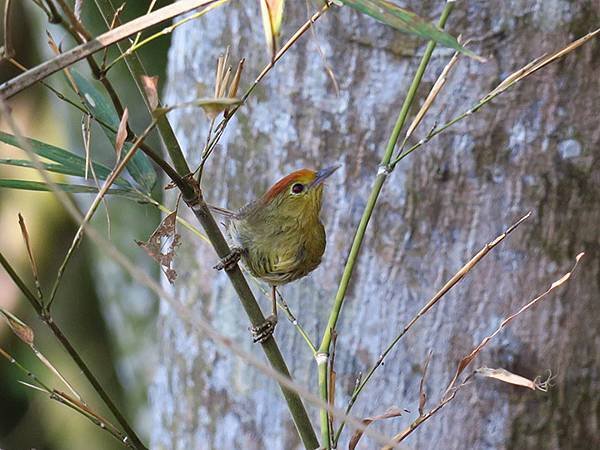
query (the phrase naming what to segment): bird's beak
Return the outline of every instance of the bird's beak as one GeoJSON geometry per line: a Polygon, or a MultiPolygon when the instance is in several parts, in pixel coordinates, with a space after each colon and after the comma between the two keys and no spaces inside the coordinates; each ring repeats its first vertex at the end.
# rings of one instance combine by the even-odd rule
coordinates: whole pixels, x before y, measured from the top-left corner
{"type": "Polygon", "coordinates": [[[314,180],[312,183],[313,186],[316,186],[320,184],[337,170],[340,166],[341,165],[334,165],[318,171],[314,180]]]}

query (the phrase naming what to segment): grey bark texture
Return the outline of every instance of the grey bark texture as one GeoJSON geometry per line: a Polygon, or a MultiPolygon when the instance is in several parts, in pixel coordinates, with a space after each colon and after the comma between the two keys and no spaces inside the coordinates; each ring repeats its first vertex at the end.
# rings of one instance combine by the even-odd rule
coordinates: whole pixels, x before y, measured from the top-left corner
{"type": "MultiPolygon", "coordinates": [[[[372,426],[389,437],[404,428],[417,414],[419,382],[428,350],[433,351],[427,382],[428,406],[435,405],[460,360],[502,321],[570,268],[578,252],[588,252],[572,281],[514,322],[486,348],[473,366],[501,367],[531,378],[552,370],[555,387],[545,394],[482,379],[470,383],[453,402],[406,440],[407,449],[563,449],[600,448],[600,304],[599,300],[600,146],[600,43],[597,39],[524,82],[403,161],[388,180],[371,223],[338,328],[336,404],[344,408],[358,374],[374,364],[383,349],[432,294],[481,247],[530,209],[534,214],[412,329],[382,366],[352,411],[359,417],[380,413],[394,405],[411,410],[405,416],[372,426]]],[[[333,8],[280,62],[237,115],[205,170],[204,189],[208,202],[236,209],[253,199],[281,176],[297,168],[344,164],[328,183],[324,208],[329,244],[322,264],[311,276],[281,289],[288,303],[315,342],[322,334],[350,244],[377,169],[378,162],[425,44],[346,8],[333,8]],[[323,51],[341,88],[337,97],[317,46],[323,51]]],[[[163,305],[158,326],[160,362],[151,392],[154,420],[152,448],[177,449],[297,449],[300,444],[276,383],[206,340],[200,341],[163,305]]],[[[422,137],[436,120],[441,124],[464,111],[506,76],[539,55],[558,49],[599,25],[598,1],[492,1],[458,2],[449,22],[450,32],[474,39],[470,47],[488,59],[486,64],[463,58],[417,136],[422,137]]],[[[230,44],[233,58],[247,57],[242,89],[247,86],[267,61],[257,2],[232,2],[199,21],[176,30],[170,52],[167,103],[172,104],[212,93],[216,58],[230,44]]],[[[217,259],[209,245],[186,234],[176,262],[179,277],[173,288],[178,297],[244,348],[261,356],[261,350],[250,342],[247,320],[226,277],[211,270],[217,259]]],[[[296,380],[316,392],[316,364],[291,323],[281,319],[275,334],[296,380]]],[[[177,133],[191,160],[197,162],[207,132],[207,120],[196,108],[172,112],[177,133]]],[[[420,104],[452,53],[446,49],[437,49],[418,95],[420,104]]],[[[306,2],[287,2],[283,36],[289,36],[307,17],[306,2]]],[[[444,5],[441,1],[409,1],[402,4],[434,21],[444,5]]],[[[377,448],[375,441],[365,438],[361,448],[377,448]]],[[[308,407],[318,427],[318,410],[308,407]]],[[[340,448],[347,448],[348,430],[340,448]]]]}

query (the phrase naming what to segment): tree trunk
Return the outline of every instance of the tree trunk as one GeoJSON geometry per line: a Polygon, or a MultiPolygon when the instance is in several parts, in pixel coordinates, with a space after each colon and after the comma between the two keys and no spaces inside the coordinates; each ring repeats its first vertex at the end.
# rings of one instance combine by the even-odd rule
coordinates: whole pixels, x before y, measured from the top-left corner
{"type": "MultiPolygon", "coordinates": [[[[418,309],[480,248],[529,210],[534,214],[409,332],[375,375],[352,411],[360,417],[381,413],[392,404],[412,412],[372,427],[390,437],[416,418],[422,367],[430,348],[433,352],[427,379],[428,407],[434,406],[451,378],[460,359],[497,327],[500,321],[546,288],[571,267],[577,252],[588,252],[572,280],[514,322],[487,346],[473,366],[501,367],[531,378],[552,371],[555,386],[546,394],[478,378],[405,442],[413,449],[573,449],[600,446],[600,367],[597,356],[600,349],[599,258],[600,188],[598,106],[600,102],[600,42],[596,39],[525,81],[405,159],[389,178],[370,224],[339,325],[336,355],[336,405],[344,408],[359,373],[365,372],[418,309]]],[[[281,290],[300,322],[316,343],[322,334],[354,231],[363,209],[385,145],[425,44],[345,7],[333,7],[317,25],[317,34],[307,33],[275,67],[236,116],[206,168],[203,186],[208,202],[236,209],[259,195],[279,177],[297,168],[344,164],[328,183],[323,211],[329,240],[323,263],[312,275],[281,290]],[[329,63],[341,90],[337,96],[325,65],[329,63]]],[[[154,414],[153,449],[296,449],[301,445],[276,383],[208,341],[198,341],[163,304],[159,324],[161,363],[150,395],[154,414]]],[[[599,24],[596,1],[494,1],[459,2],[448,23],[451,33],[473,39],[470,48],[489,59],[484,64],[462,57],[416,138],[422,138],[436,121],[442,124],[467,109],[505,77],[541,54],[557,50],[599,24]]],[[[212,96],[216,58],[230,44],[232,58],[247,58],[241,86],[243,90],[268,61],[257,2],[232,2],[175,32],[170,56],[167,103],[174,104],[202,95],[212,96]]],[[[247,320],[226,277],[212,269],[218,258],[207,244],[186,234],[177,258],[178,279],[173,289],[177,296],[246,350],[262,354],[250,339],[247,320]]],[[[290,322],[281,319],[275,335],[296,380],[316,392],[316,365],[303,341],[290,322]]],[[[192,161],[197,162],[207,133],[207,120],[197,108],[171,112],[178,136],[192,161]]],[[[452,53],[439,47],[435,52],[419,93],[420,104],[452,53]]],[[[306,2],[287,2],[283,33],[284,40],[308,17],[306,2]]],[[[405,6],[433,20],[440,15],[443,1],[407,1],[405,6]]],[[[365,438],[361,448],[376,448],[375,441],[365,438]]],[[[341,447],[346,449],[351,430],[346,429],[341,447]]],[[[308,406],[317,427],[317,408],[308,406]]],[[[259,294],[265,312],[268,300],[259,294]]]]}

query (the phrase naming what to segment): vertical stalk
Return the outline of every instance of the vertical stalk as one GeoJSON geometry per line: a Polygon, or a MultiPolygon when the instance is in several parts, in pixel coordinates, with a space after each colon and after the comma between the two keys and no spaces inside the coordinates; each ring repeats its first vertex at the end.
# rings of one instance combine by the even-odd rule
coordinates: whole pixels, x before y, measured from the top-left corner
{"type": "MultiPolygon", "coordinates": [[[[367,228],[380,193],[387,177],[393,168],[389,165],[401,131],[405,123],[416,93],[436,45],[435,41],[429,41],[406,96],[389,139],[364,211],[357,229],[335,298],[334,302],[319,349],[320,354],[328,355],[332,338],[332,332],[335,330],[352,274],[357,261],[367,228]]],[[[454,5],[454,1],[447,1],[438,23],[439,28],[443,28],[454,5]]],[[[319,384],[322,401],[327,402],[327,393],[326,376],[321,379],[321,368],[319,365],[319,384]]],[[[330,437],[329,426],[322,423],[322,446],[329,448],[330,437]]],[[[328,411],[321,409],[321,416],[326,415],[328,411]]]]}

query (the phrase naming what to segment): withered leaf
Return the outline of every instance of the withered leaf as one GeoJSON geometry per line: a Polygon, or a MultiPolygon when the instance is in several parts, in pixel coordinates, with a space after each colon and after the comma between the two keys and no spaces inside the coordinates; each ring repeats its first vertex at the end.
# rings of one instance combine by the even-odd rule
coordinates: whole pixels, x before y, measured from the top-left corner
{"type": "Polygon", "coordinates": [[[34,333],[32,329],[14,315],[8,311],[0,307],[0,315],[2,315],[6,321],[8,325],[16,336],[29,346],[33,345],[34,339],[34,333]]]}
{"type": "MultiPolygon", "coordinates": [[[[400,416],[402,415],[402,410],[396,407],[391,407],[386,411],[382,414],[376,416],[364,418],[362,421],[365,426],[365,428],[375,421],[383,420],[400,416]]],[[[364,432],[364,430],[356,430],[351,439],[348,446],[348,450],[354,450],[356,447],[364,432]]]]}
{"type": "Polygon", "coordinates": [[[176,226],[177,210],[166,216],[149,238],[147,242],[137,241],[135,242],[147,252],[149,256],[159,263],[162,270],[170,283],[173,283],[177,276],[176,272],[172,267],[173,262],[175,255],[175,250],[180,244],[180,236],[176,231],[176,226]],[[163,247],[167,251],[163,252],[163,247]]]}
{"type": "Polygon", "coordinates": [[[158,90],[157,86],[159,78],[158,76],[150,76],[142,75],[141,79],[142,81],[144,91],[151,109],[154,110],[157,108],[159,103],[158,90]]]}
{"type": "Polygon", "coordinates": [[[120,120],[116,136],[115,143],[115,151],[117,156],[117,160],[120,160],[121,152],[124,144],[127,137],[127,131],[128,111],[127,107],[126,107],[120,120]]]}

